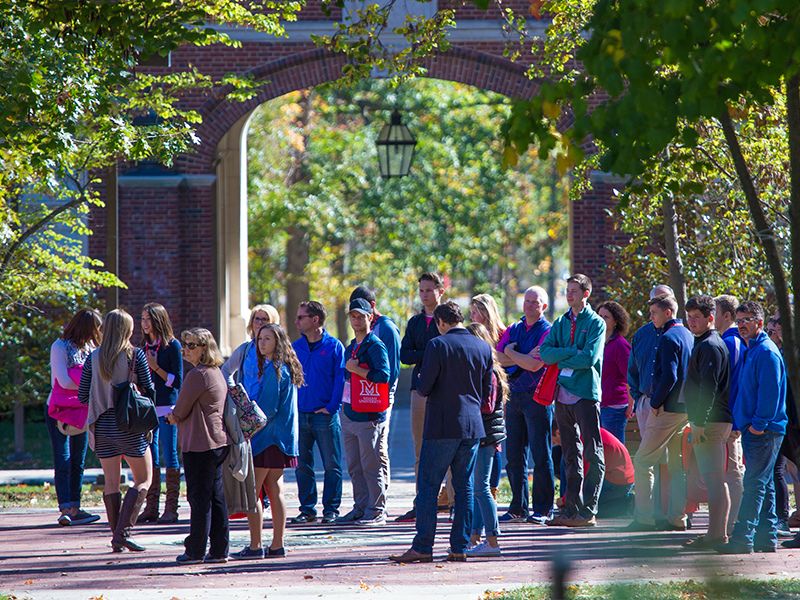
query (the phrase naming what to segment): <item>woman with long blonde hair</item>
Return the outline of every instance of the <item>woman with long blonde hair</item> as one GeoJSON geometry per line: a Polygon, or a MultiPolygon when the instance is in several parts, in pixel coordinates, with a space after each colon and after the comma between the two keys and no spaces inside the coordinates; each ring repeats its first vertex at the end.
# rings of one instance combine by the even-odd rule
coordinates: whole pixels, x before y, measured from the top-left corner
{"type": "Polygon", "coordinates": [[[500,339],[506,328],[500,316],[498,307],[494,298],[488,294],[483,293],[475,296],[471,299],[470,308],[470,321],[479,323],[486,327],[491,339],[490,345],[494,348],[500,339]]]}
{"type": "Polygon", "coordinates": [[[85,363],[81,377],[78,395],[81,402],[89,406],[87,424],[94,435],[94,450],[100,460],[105,479],[104,500],[109,524],[113,533],[112,542],[113,552],[146,550],[129,536],[143,503],[152,478],[152,458],[148,450],[150,434],[121,432],[117,426],[114,402],[114,386],[129,380],[129,373],[133,371],[139,391],[153,400],[155,393],[147,360],[142,350],[133,346],[130,341],[133,333],[133,319],[126,311],[116,308],[105,315],[102,328],[102,342],[85,363]],[[132,470],[134,483],[127,491],[123,502],[119,487],[122,458],[132,470]]]}
{"type": "Polygon", "coordinates": [[[304,384],[303,370],[286,332],[277,323],[269,323],[260,328],[256,338],[258,373],[263,382],[257,402],[268,419],[267,425],[251,439],[252,452],[255,471],[255,491],[265,485],[272,515],[273,537],[270,547],[263,549],[262,541],[263,506],[258,502],[256,514],[247,514],[251,540],[249,546],[230,557],[240,560],[283,557],[286,553],[284,547],[284,534],[286,518],[286,509],[282,491],[284,469],[298,467],[298,437],[297,388],[304,384]]]}
{"type": "Polygon", "coordinates": [[[492,348],[493,364],[491,395],[482,401],[481,410],[486,436],[480,440],[473,475],[473,489],[474,489],[470,547],[466,550],[467,556],[500,556],[501,552],[497,539],[500,532],[496,504],[490,489],[490,480],[492,465],[500,444],[506,437],[503,413],[504,403],[508,390],[505,372],[498,362],[491,334],[481,323],[471,323],[466,327],[470,333],[483,340],[492,348]],[[485,528],[486,542],[479,542],[485,528]]]}

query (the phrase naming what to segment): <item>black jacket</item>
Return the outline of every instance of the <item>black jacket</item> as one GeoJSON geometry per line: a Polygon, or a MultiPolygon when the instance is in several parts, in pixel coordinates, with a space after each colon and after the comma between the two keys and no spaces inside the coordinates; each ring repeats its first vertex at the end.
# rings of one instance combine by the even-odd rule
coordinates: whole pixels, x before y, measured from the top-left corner
{"type": "Polygon", "coordinates": [[[498,444],[506,439],[506,434],[504,418],[504,398],[494,375],[492,378],[492,393],[494,393],[494,389],[497,388],[497,395],[495,402],[494,410],[490,413],[482,413],[482,417],[485,431],[485,437],[481,439],[480,446],[483,447],[498,444]]]}
{"type": "Polygon", "coordinates": [[[716,331],[712,330],[696,338],[688,365],[685,396],[688,418],[691,423],[703,427],[708,423],[732,423],[732,417],[729,405],[730,368],[729,355],[725,343],[716,331]]]}
{"type": "Polygon", "coordinates": [[[412,376],[411,390],[416,390],[418,383],[420,370],[423,359],[425,349],[429,341],[439,336],[439,332],[434,318],[427,325],[424,311],[410,318],[407,324],[404,336],[401,343],[400,354],[400,359],[403,364],[410,365],[414,365],[412,376]]]}
{"type": "Polygon", "coordinates": [[[482,399],[488,397],[491,392],[491,380],[493,364],[492,351],[487,343],[460,327],[430,341],[426,349],[417,390],[419,394],[427,397],[423,439],[479,439],[486,437],[481,412],[482,399]]]}

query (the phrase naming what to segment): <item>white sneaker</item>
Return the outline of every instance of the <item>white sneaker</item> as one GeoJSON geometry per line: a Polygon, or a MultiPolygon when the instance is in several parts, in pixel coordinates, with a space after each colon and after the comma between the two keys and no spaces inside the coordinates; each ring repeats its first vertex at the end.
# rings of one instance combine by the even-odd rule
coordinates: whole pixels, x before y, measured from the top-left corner
{"type": "Polygon", "coordinates": [[[465,552],[468,557],[497,557],[501,556],[501,550],[499,546],[497,547],[490,546],[487,541],[485,541],[471,548],[468,548],[465,552]]]}
{"type": "Polygon", "coordinates": [[[357,526],[382,526],[386,525],[386,519],[384,515],[381,515],[371,519],[366,519],[364,518],[356,520],[353,524],[357,526]]]}

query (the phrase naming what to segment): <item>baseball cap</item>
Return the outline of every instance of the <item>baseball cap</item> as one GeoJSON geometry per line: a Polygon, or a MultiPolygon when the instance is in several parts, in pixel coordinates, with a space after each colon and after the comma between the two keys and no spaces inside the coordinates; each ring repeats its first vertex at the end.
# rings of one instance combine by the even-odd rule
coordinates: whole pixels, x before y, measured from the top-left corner
{"type": "Polygon", "coordinates": [[[372,314],[372,309],[370,303],[366,300],[362,298],[355,298],[349,303],[348,313],[355,311],[357,311],[369,316],[373,315],[372,314]]]}

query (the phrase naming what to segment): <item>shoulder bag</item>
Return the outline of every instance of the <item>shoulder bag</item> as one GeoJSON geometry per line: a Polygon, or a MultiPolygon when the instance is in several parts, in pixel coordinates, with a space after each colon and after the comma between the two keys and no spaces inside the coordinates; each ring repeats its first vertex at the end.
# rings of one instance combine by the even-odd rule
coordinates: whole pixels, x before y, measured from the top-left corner
{"type": "Polygon", "coordinates": [[[249,398],[249,396],[241,382],[242,378],[242,372],[249,347],[249,344],[243,352],[241,361],[236,373],[236,380],[234,386],[228,388],[228,397],[236,409],[236,413],[245,439],[248,440],[265,427],[267,423],[267,419],[263,411],[256,402],[249,398]]]}
{"type": "Polygon", "coordinates": [[[158,419],[154,403],[151,399],[141,394],[135,382],[136,376],[134,369],[135,353],[129,361],[128,381],[114,385],[114,403],[117,428],[122,432],[131,433],[147,433],[158,427],[158,419]]]}

